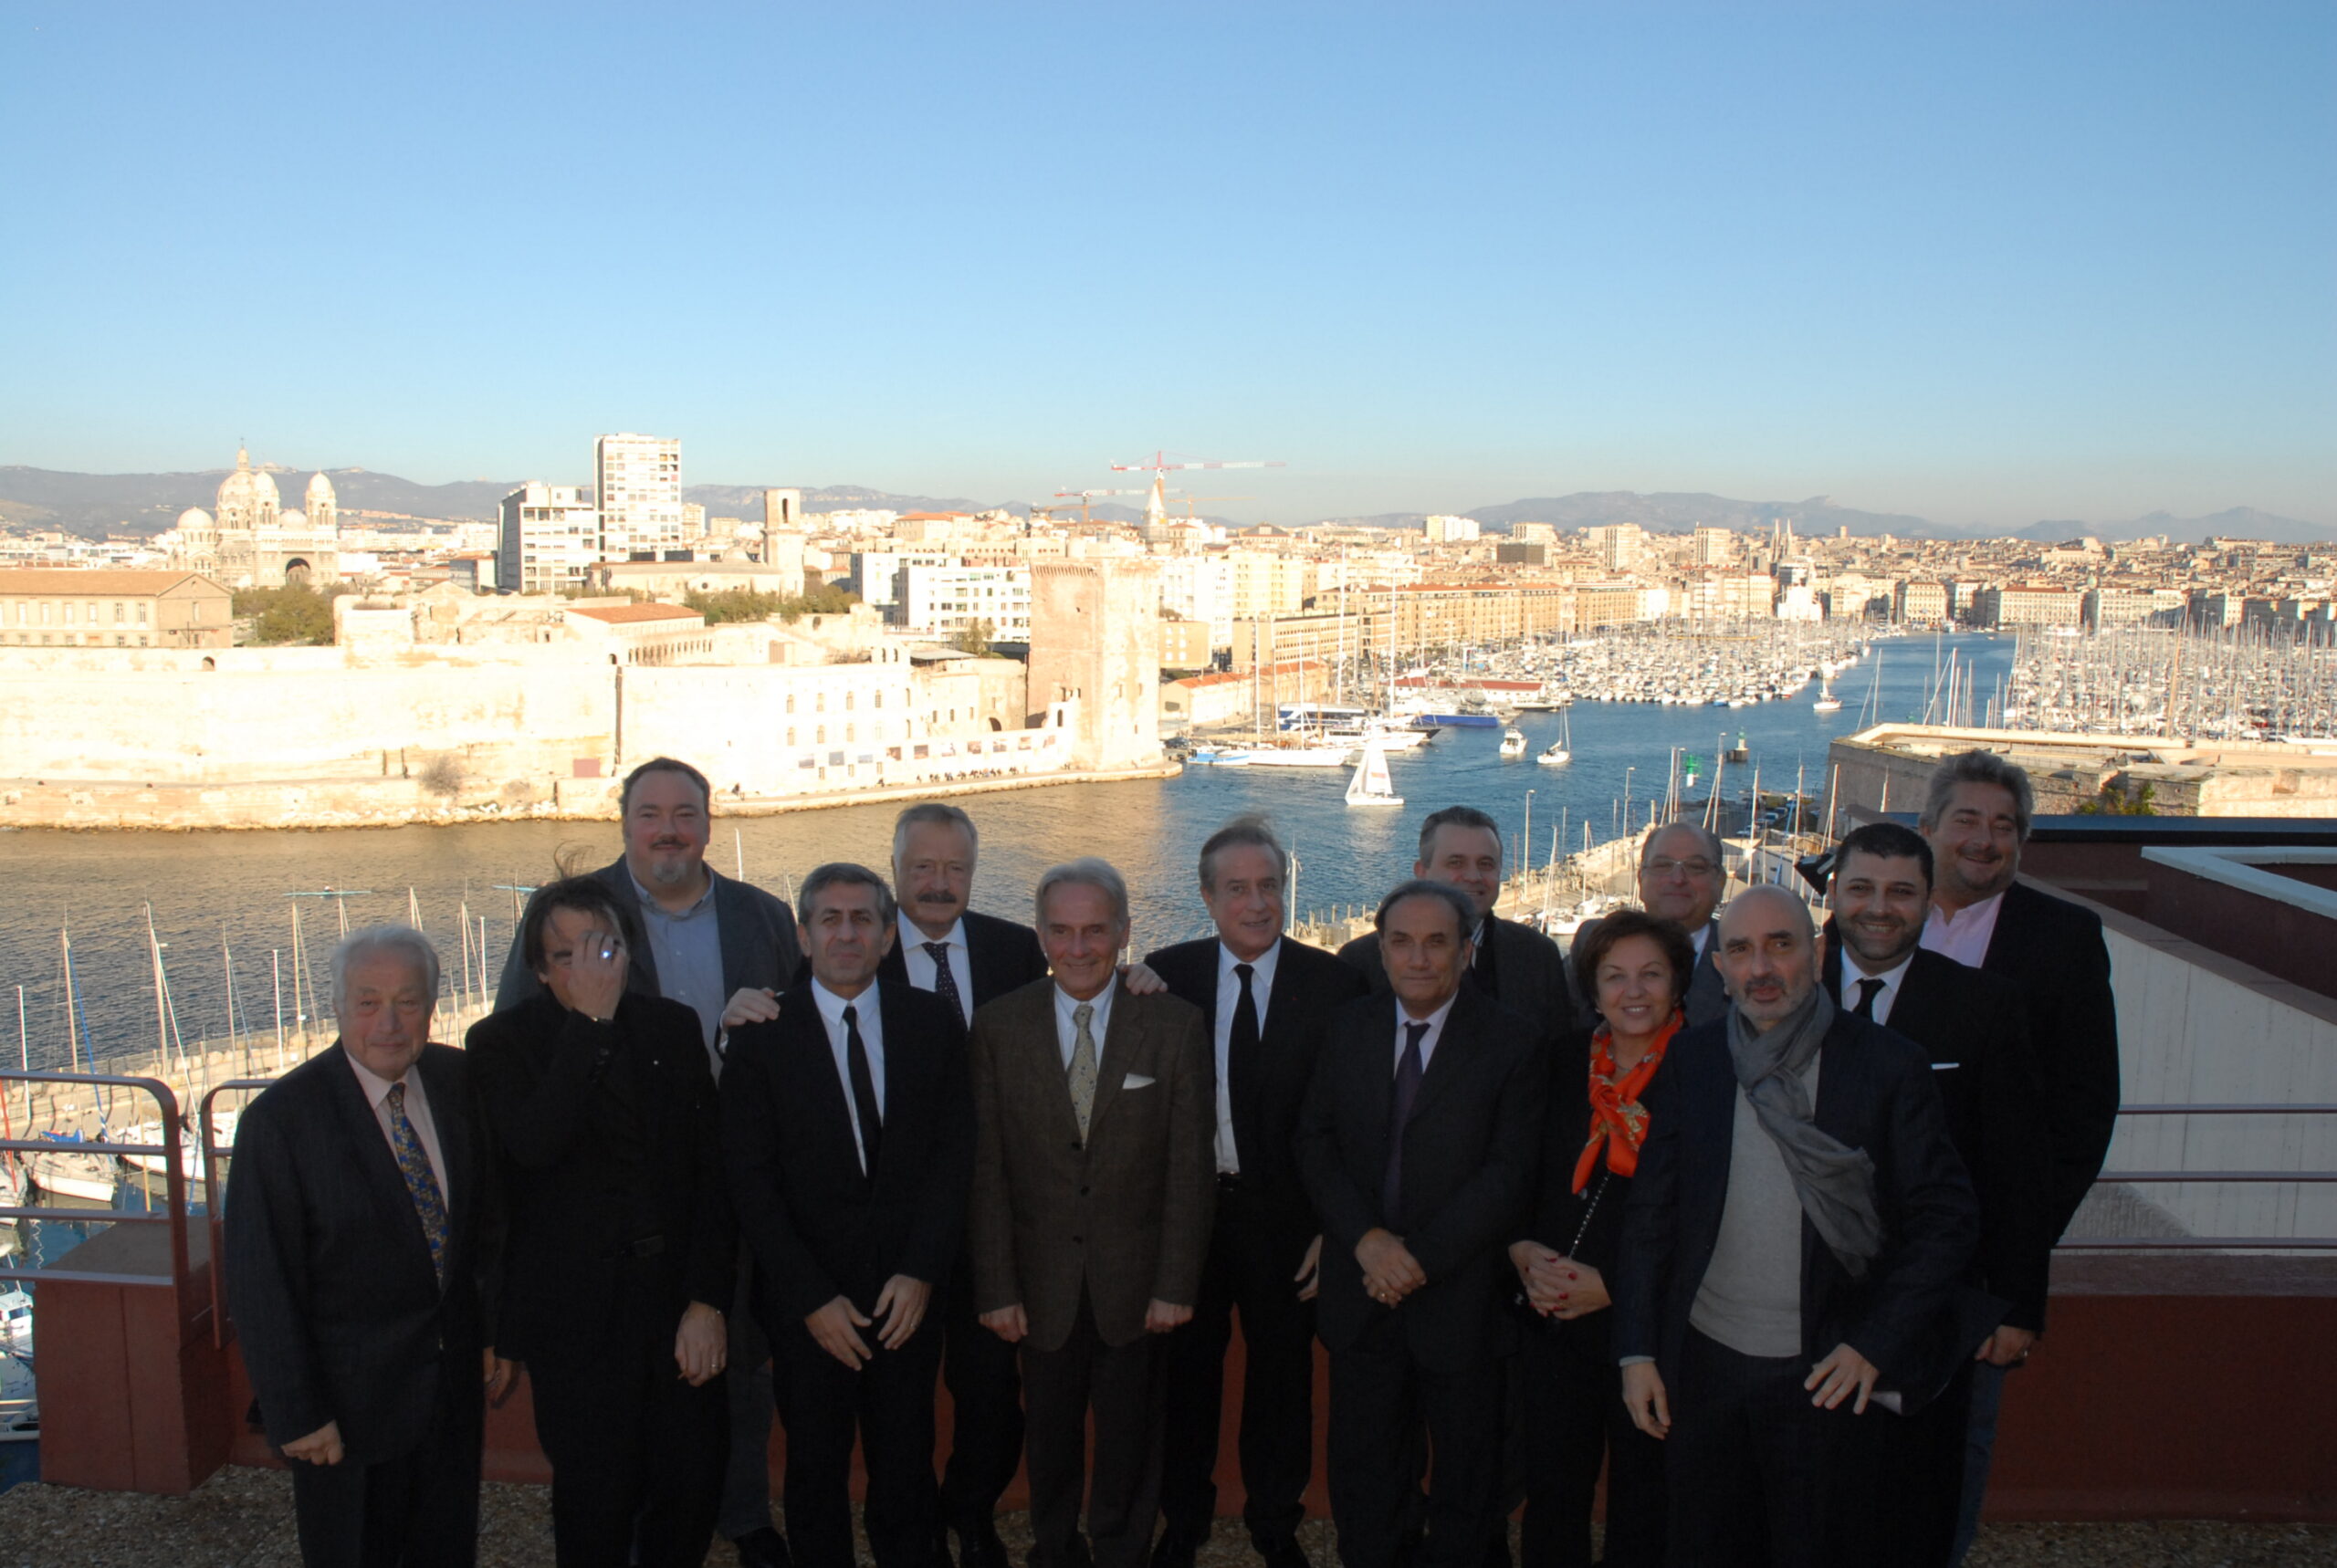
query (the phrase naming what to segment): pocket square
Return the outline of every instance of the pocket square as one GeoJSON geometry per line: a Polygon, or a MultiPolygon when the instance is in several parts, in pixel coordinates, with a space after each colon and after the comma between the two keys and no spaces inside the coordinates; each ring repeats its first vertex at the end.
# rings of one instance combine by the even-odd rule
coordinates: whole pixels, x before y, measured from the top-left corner
{"type": "Polygon", "coordinates": [[[1153,1077],[1137,1073],[1129,1073],[1124,1080],[1123,1090],[1134,1090],[1152,1086],[1156,1082],[1153,1077]]]}

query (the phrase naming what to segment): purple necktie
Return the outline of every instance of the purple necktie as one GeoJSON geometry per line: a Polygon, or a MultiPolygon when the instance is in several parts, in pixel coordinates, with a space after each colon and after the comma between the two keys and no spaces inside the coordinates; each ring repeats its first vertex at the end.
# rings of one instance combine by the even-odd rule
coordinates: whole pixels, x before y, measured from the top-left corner
{"type": "Polygon", "coordinates": [[[1421,1043],[1430,1026],[1426,1021],[1405,1022],[1408,1041],[1396,1071],[1389,1141],[1389,1149],[1382,1191],[1382,1222],[1394,1227],[1400,1201],[1403,1139],[1423,1076],[1421,1043]]]}

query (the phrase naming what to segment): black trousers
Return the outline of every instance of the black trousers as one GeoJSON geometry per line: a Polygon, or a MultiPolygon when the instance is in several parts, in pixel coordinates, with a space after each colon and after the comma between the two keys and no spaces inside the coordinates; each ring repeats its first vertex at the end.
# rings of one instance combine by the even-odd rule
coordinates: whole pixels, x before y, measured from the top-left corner
{"type": "Polygon", "coordinates": [[[1525,1444],[1528,1458],[1528,1494],[1521,1534],[1522,1568],[1584,1568],[1599,1560],[1611,1568],[1661,1568],[1665,1552],[1664,1445],[1634,1427],[1621,1399],[1619,1370],[1609,1357],[1573,1342],[1567,1330],[1539,1323],[1527,1331],[1522,1362],[1525,1388],[1525,1444]],[[1604,1552],[1598,1560],[1592,1555],[1591,1514],[1602,1464],[1608,1478],[1604,1552]]]}
{"type": "Polygon", "coordinates": [[[1425,1428],[1431,1460],[1423,1543],[1410,1560],[1411,1568],[1480,1568],[1497,1523],[1503,1362],[1489,1355],[1457,1371],[1432,1370],[1419,1364],[1409,1348],[1399,1315],[1389,1312],[1373,1324],[1355,1344],[1330,1354],[1328,1480],[1340,1556],[1347,1568],[1392,1568],[1397,1562],[1406,1500],[1414,1473],[1416,1429],[1425,1428]]]}
{"type": "Polygon", "coordinates": [[[1948,1568],[1961,1518],[1970,1408],[1975,1372],[1967,1362],[1938,1396],[1908,1417],[1887,1417],[1890,1508],[1887,1516],[1891,1563],[1911,1568],[1948,1568]]]}
{"type": "Polygon", "coordinates": [[[1051,1352],[1022,1347],[1022,1374],[1027,1406],[1027,1461],[1035,1568],[1078,1568],[1089,1559],[1078,1539],[1082,1491],[1087,1494],[1088,1538],[1095,1568],[1147,1568],[1159,1498],[1166,1337],[1144,1333],[1125,1345],[1108,1345],[1098,1335],[1085,1299],[1065,1344],[1051,1352]],[[1092,1414],[1094,1437],[1092,1479],[1087,1460],[1087,1430],[1092,1414]]]}
{"type": "Polygon", "coordinates": [[[1802,1385],[1811,1364],[1799,1356],[1774,1359],[1745,1356],[1690,1329],[1676,1377],[1666,1375],[1672,1428],[1667,1440],[1670,1563],[1675,1568],[1872,1568],[1888,1561],[1881,1533],[1882,1457],[1892,1438],[1886,1424],[1901,1418],[1872,1406],[1864,1416],[1852,1415],[1850,1400],[1831,1412],[1816,1408],[1802,1385]]]}
{"type": "Polygon", "coordinates": [[[596,1308],[609,1316],[608,1329],[590,1349],[538,1350],[528,1364],[538,1438],[553,1469],[552,1519],[555,1554],[561,1568],[699,1568],[714,1531],[728,1448],[728,1405],[724,1375],[694,1388],[680,1378],[673,1347],[679,1316],[633,1298],[622,1288],[596,1308]]]}
{"type": "Polygon", "coordinates": [[[1263,1542],[1290,1538],[1305,1517],[1303,1498],[1312,1469],[1314,1305],[1297,1299],[1300,1286],[1293,1278],[1304,1256],[1304,1244],[1294,1249],[1254,1190],[1221,1179],[1216,1218],[1193,1319],[1169,1335],[1160,1506],[1169,1529],[1190,1537],[1206,1536],[1215,1513],[1217,1489],[1213,1479],[1221,1444],[1224,1363],[1238,1310],[1245,1362],[1238,1448],[1246,1500],[1242,1515],[1253,1540],[1263,1542]]]}
{"type": "Polygon", "coordinates": [[[945,1345],[942,1377],[953,1405],[951,1448],[939,1489],[943,1523],[962,1530],[987,1525],[1022,1459],[1024,1421],[1017,1350],[978,1322],[970,1260],[961,1254],[938,1305],[945,1345]]]}
{"type": "Polygon", "coordinates": [[[857,1331],[874,1354],[856,1373],[822,1349],[801,1322],[766,1324],[774,1350],[774,1392],[787,1445],[782,1490],[791,1556],[798,1568],[852,1568],[855,1561],[849,1489],[855,1434],[863,1449],[865,1476],[864,1522],[877,1568],[925,1568],[933,1559],[938,1524],[938,1490],[934,1469],[934,1401],[942,1346],[942,1333],[928,1320],[899,1351],[885,1349],[874,1326],[857,1331]]]}
{"type": "Polygon", "coordinates": [[[343,1462],[329,1467],[288,1459],[301,1559],[307,1568],[469,1568],[477,1560],[483,1406],[476,1355],[449,1362],[442,1371],[440,1394],[428,1437],[405,1454],[371,1463],[343,1462]]]}

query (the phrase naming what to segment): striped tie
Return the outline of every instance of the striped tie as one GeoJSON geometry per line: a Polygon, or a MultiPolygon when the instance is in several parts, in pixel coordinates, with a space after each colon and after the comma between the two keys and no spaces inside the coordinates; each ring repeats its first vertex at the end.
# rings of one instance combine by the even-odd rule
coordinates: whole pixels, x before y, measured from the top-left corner
{"type": "Polygon", "coordinates": [[[445,1277],[445,1249],[448,1236],[448,1220],[441,1191],[429,1160],[404,1107],[405,1083],[402,1081],[391,1086],[387,1096],[392,1145],[396,1162],[405,1181],[422,1225],[435,1270],[442,1284],[445,1277]]]}

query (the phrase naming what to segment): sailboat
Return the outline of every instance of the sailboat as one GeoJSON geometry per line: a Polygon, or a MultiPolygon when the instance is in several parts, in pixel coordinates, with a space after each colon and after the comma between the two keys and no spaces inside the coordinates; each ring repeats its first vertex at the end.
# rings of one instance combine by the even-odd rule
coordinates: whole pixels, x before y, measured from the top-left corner
{"type": "Polygon", "coordinates": [[[1546,766],[1556,766],[1567,764],[1571,760],[1570,715],[1561,711],[1561,733],[1553,743],[1536,757],[1537,763],[1546,766]]]}
{"type": "Polygon", "coordinates": [[[1822,714],[1837,712],[1843,706],[1842,701],[1832,694],[1830,687],[1830,676],[1821,680],[1821,693],[1812,703],[1812,712],[1822,714]]]}
{"type": "Polygon", "coordinates": [[[1366,743],[1346,793],[1347,806],[1380,806],[1399,807],[1404,804],[1403,798],[1394,792],[1385,750],[1376,744],[1366,743]]]}

